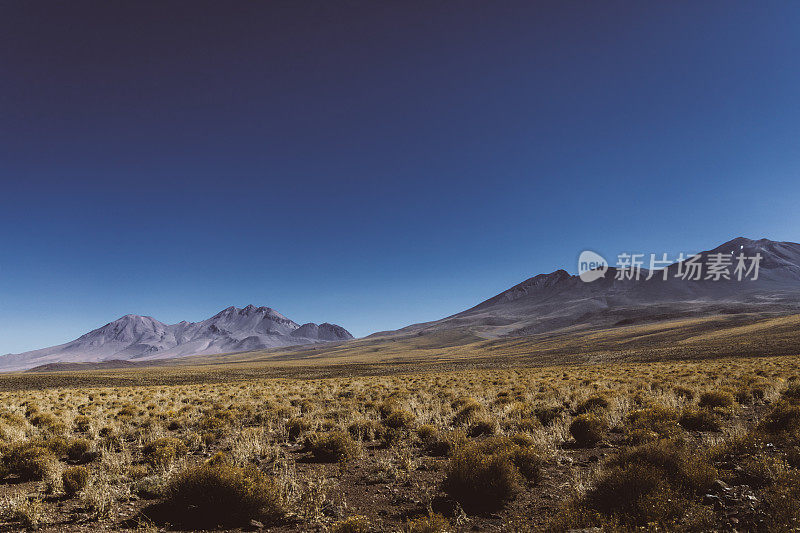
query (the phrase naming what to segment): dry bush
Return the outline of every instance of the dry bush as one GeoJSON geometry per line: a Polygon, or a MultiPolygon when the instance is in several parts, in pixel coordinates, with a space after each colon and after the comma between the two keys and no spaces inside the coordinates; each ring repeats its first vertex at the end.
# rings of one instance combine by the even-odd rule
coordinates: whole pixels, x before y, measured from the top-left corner
{"type": "Polygon", "coordinates": [[[285,423],[285,427],[287,434],[287,438],[291,441],[296,441],[306,433],[311,430],[313,426],[308,420],[301,418],[294,418],[289,420],[285,423]]]}
{"type": "Polygon", "coordinates": [[[535,450],[525,447],[517,446],[509,452],[507,456],[523,477],[528,481],[534,483],[538,483],[541,478],[541,472],[544,462],[540,454],[535,450]]]}
{"type": "MultiPolygon", "coordinates": [[[[411,485],[418,470],[428,483],[447,476],[469,488],[468,477],[505,476],[520,488],[537,481],[543,471],[554,481],[552,497],[568,497],[572,491],[594,495],[594,508],[580,497],[558,515],[565,528],[598,526],[610,531],[626,531],[641,526],[650,530],[725,530],[728,518],[709,505],[699,507],[692,483],[673,472],[690,470],[684,463],[671,464],[654,451],[635,457],[649,446],[661,449],[675,436],[687,439],[686,449],[709,449],[724,481],[734,486],[746,484],[754,491],[756,510],[775,514],[776,520],[762,523],[764,531],[787,531],[798,496],[788,481],[800,462],[800,380],[794,379],[778,401],[781,380],[800,373],[800,361],[795,357],[662,363],[606,363],[575,368],[489,369],[389,376],[333,377],[317,380],[251,380],[236,382],[0,391],[0,473],[11,482],[43,476],[43,483],[26,485],[36,498],[71,490],[61,474],[71,471],[68,464],[86,461],[98,452],[101,461],[92,468],[80,500],[95,518],[103,518],[97,529],[114,527],[116,501],[125,501],[131,493],[143,498],[164,498],[167,484],[184,465],[184,460],[156,460],[159,440],[171,436],[198,453],[186,458],[186,462],[268,471],[294,521],[286,529],[359,527],[358,519],[335,521],[362,510],[357,502],[345,502],[328,476],[334,471],[345,486],[363,474],[378,492],[404,503],[407,498],[426,501],[430,495],[415,493],[411,485]],[[608,439],[613,446],[603,453],[620,455],[627,463],[609,459],[594,477],[584,463],[587,453],[564,446],[581,427],[571,419],[574,411],[587,411],[575,420],[598,420],[596,435],[582,444],[608,439]],[[371,453],[357,455],[360,462],[351,469],[305,464],[295,471],[295,461],[334,460],[353,448],[326,437],[344,430],[355,442],[367,441],[371,453]],[[703,398],[701,408],[691,400],[703,390],[732,390],[742,409],[703,398]],[[630,492],[640,497],[630,507],[598,504],[603,483],[609,494],[630,492]],[[456,473],[456,459],[471,449],[475,464],[503,464],[501,468],[456,473]],[[310,441],[307,454],[286,440],[310,441]],[[621,444],[647,444],[628,451],[615,447],[621,444]],[[577,458],[581,466],[555,459],[577,458]],[[708,513],[716,513],[716,523],[707,524],[708,513]],[[426,456],[451,456],[452,462],[426,456]],[[772,407],[765,417],[761,403],[772,407]],[[720,428],[717,434],[694,434],[720,428]],[[746,426],[761,417],[757,428],[746,426]]],[[[494,516],[477,519],[466,528],[506,527],[510,531],[540,530],[542,516],[527,516],[529,497],[494,516]]],[[[461,522],[441,528],[426,517],[402,524],[397,513],[384,518],[369,515],[370,530],[449,531],[465,528],[461,522]]],[[[498,493],[475,481],[472,489],[475,500],[492,499],[498,493]]],[[[53,498],[45,498],[40,507],[63,514],[53,498]]],[[[752,527],[746,515],[740,529],[752,527]]]]}
{"type": "Polygon", "coordinates": [[[797,433],[800,429],[800,406],[786,401],[780,401],[765,418],[760,425],[760,429],[770,433],[797,433]]]}
{"type": "Polygon", "coordinates": [[[385,427],[375,420],[360,419],[352,422],[348,425],[348,431],[354,439],[367,441],[371,441],[382,437],[385,431],[385,427]]]}
{"type": "Polygon", "coordinates": [[[466,444],[468,441],[466,434],[460,430],[454,430],[445,432],[438,432],[429,439],[424,442],[424,449],[427,454],[436,457],[451,456],[458,448],[466,444]]]}
{"type": "Polygon", "coordinates": [[[201,466],[188,469],[174,476],[166,486],[165,512],[168,520],[177,524],[206,528],[218,526],[233,526],[245,524],[252,519],[270,522],[275,522],[285,514],[285,501],[278,484],[271,478],[253,468],[241,468],[229,466],[201,466]]]}
{"type": "Polygon", "coordinates": [[[471,422],[483,412],[483,406],[474,399],[469,398],[459,402],[455,402],[454,407],[458,405],[458,410],[456,414],[453,418],[453,424],[459,426],[467,424],[471,422]]]}
{"type": "Polygon", "coordinates": [[[745,484],[757,489],[766,487],[771,485],[784,475],[787,471],[787,463],[780,458],[762,453],[753,455],[749,455],[745,457],[739,462],[735,477],[735,482],[745,484]]]}
{"type": "Polygon", "coordinates": [[[515,496],[522,486],[522,477],[518,470],[505,454],[488,454],[478,446],[468,445],[456,451],[448,465],[442,487],[445,492],[454,499],[469,513],[478,513],[496,510],[515,496]]]}
{"type": "Polygon", "coordinates": [[[32,441],[13,446],[4,453],[2,459],[2,465],[5,473],[18,476],[21,481],[40,481],[46,478],[49,471],[57,461],[56,456],[51,449],[43,445],[41,442],[32,441]]]}
{"type": "Polygon", "coordinates": [[[75,466],[65,469],[62,473],[62,482],[65,493],[69,496],[73,496],[83,490],[87,485],[89,474],[87,469],[82,466],[75,466]]]}
{"type": "Polygon", "coordinates": [[[38,528],[44,519],[44,511],[42,501],[37,498],[30,498],[23,493],[11,494],[0,499],[0,518],[5,521],[18,523],[29,529],[34,529],[38,528]]]}
{"type": "Polygon", "coordinates": [[[794,384],[791,385],[783,392],[782,397],[788,401],[795,403],[796,402],[800,402],[800,384],[794,384]]]}
{"type": "Polygon", "coordinates": [[[576,406],[575,413],[577,415],[594,412],[605,411],[610,405],[608,398],[604,396],[591,396],[576,406]]]}
{"type": "Polygon", "coordinates": [[[611,460],[611,464],[622,465],[638,462],[656,467],[662,471],[672,484],[691,491],[699,492],[708,488],[716,477],[716,471],[698,450],[692,450],[685,441],[674,439],[662,441],[624,450],[611,460]]]}
{"type": "Polygon", "coordinates": [[[521,488],[524,480],[536,483],[540,478],[543,461],[537,451],[507,437],[493,437],[483,441],[465,445],[456,450],[448,465],[443,489],[469,512],[482,512],[495,509],[512,498],[521,488]]]}
{"type": "Polygon", "coordinates": [[[800,524],[800,472],[793,470],[783,474],[764,492],[763,499],[764,516],[765,518],[764,531],[796,531],[800,524]]]}
{"type": "Polygon", "coordinates": [[[488,418],[480,418],[473,421],[469,426],[467,430],[468,437],[478,437],[488,435],[494,435],[498,430],[498,424],[495,420],[488,418]]]}
{"type": "Polygon", "coordinates": [[[90,433],[92,426],[92,419],[85,415],[79,415],[73,420],[73,424],[76,432],[81,433],[90,433]]]}
{"type": "Polygon", "coordinates": [[[304,448],[312,453],[314,460],[321,462],[344,462],[354,458],[358,455],[360,449],[349,433],[337,431],[320,434],[314,434],[307,437],[305,443],[304,448]]]}
{"type": "Polygon", "coordinates": [[[625,528],[657,524],[662,528],[690,530],[699,524],[708,524],[708,512],[694,501],[696,495],[707,489],[716,477],[716,471],[706,460],[696,455],[682,441],[670,440],[661,440],[624,451],[607,463],[585,495],[568,507],[561,519],[574,522],[570,525],[605,524],[616,523],[625,528]]]}
{"type": "Polygon", "coordinates": [[[604,419],[592,413],[584,413],[574,418],[569,427],[569,431],[575,440],[578,446],[585,447],[590,447],[601,441],[608,429],[608,424],[604,419]]]}
{"type": "Polygon", "coordinates": [[[416,431],[418,437],[425,443],[430,442],[437,438],[439,434],[438,429],[433,425],[429,424],[425,424],[418,427],[416,431]]]}
{"type": "Polygon", "coordinates": [[[142,454],[146,462],[150,465],[154,467],[166,468],[177,459],[186,455],[188,450],[184,442],[174,437],[164,437],[153,441],[146,445],[142,450],[142,454]]]}
{"type": "Polygon", "coordinates": [[[383,419],[382,423],[387,427],[393,429],[411,429],[415,423],[415,418],[413,414],[406,410],[399,409],[393,411],[383,419]]]}
{"type": "Polygon", "coordinates": [[[709,392],[704,392],[700,397],[698,404],[702,408],[728,408],[734,405],[734,397],[729,391],[711,391],[709,392]]]}
{"type": "Polygon", "coordinates": [[[543,426],[549,426],[557,419],[561,416],[564,411],[563,406],[553,406],[549,407],[537,407],[534,411],[535,416],[543,426]]]}
{"type": "Polygon", "coordinates": [[[87,462],[95,457],[90,453],[92,446],[91,442],[85,439],[79,438],[80,439],[75,439],[70,442],[67,448],[66,453],[69,459],[76,462],[87,462]]]}
{"type": "Polygon", "coordinates": [[[110,482],[106,476],[102,475],[90,476],[86,486],[81,494],[80,498],[86,509],[90,511],[92,517],[96,520],[107,518],[111,516],[118,491],[110,482]]]}
{"type": "Polygon", "coordinates": [[[406,533],[445,533],[451,530],[451,526],[448,520],[440,514],[430,512],[427,516],[420,517],[407,521],[405,529],[406,533]]]}
{"type": "Polygon", "coordinates": [[[673,437],[680,433],[680,427],[678,424],[678,413],[673,409],[660,406],[651,406],[646,408],[635,411],[629,414],[626,421],[626,428],[630,434],[630,440],[636,443],[640,443],[661,438],[673,437]]]}
{"type": "Polygon", "coordinates": [[[721,430],[718,418],[712,411],[689,408],[686,408],[682,413],[679,422],[680,426],[687,430],[694,431],[717,431],[721,430]]]}

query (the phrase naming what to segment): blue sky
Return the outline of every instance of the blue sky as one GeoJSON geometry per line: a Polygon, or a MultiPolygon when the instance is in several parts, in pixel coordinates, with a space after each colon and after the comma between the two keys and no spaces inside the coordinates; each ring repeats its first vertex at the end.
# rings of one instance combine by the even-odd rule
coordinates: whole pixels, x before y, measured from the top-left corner
{"type": "Polygon", "coordinates": [[[230,305],[269,305],[298,322],[337,322],[358,336],[446,316],[471,306],[534,274],[564,268],[575,273],[578,253],[587,247],[611,256],[621,251],[652,252],[707,249],[739,235],[798,241],[800,182],[800,4],[793,2],[159,2],[4,2],[0,8],[0,316],[0,354],[62,343],[127,313],[150,315],[162,321],[201,320],[230,305]]]}

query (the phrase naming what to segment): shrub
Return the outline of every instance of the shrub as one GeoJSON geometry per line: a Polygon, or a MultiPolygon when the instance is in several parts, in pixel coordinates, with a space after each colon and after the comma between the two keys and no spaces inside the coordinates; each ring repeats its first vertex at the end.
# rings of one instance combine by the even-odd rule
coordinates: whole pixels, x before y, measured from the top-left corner
{"type": "Polygon", "coordinates": [[[88,481],[88,470],[82,466],[74,466],[65,469],[62,473],[62,480],[65,493],[69,496],[73,496],[85,488],[88,481]]]}
{"type": "Polygon", "coordinates": [[[468,424],[480,414],[483,410],[483,406],[476,401],[472,400],[463,405],[456,414],[453,419],[453,424],[457,426],[468,424]]]}
{"type": "Polygon", "coordinates": [[[576,407],[575,412],[578,415],[598,411],[606,410],[609,406],[609,402],[607,398],[603,396],[594,396],[585,400],[576,407]]]}
{"type": "Polygon", "coordinates": [[[800,472],[792,471],[784,474],[770,487],[762,494],[764,515],[766,522],[764,531],[788,531],[795,530],[800,522],[800,506],[796,504],[800,499],[800,472]]]}
{"type": "Polygon", "coordinates": [[[515,424],[512,426],[518,431],[532,433],[538,430],[542,425],[538,418],[534,417],[527,417],[521,419],[515,424]]]}
{"type": "Polygon", "coordinates": [[[652,406],[635,411],[628,416],[628,425],[632,430],[647,431],[655,433],[660,438],[672,437],[681,431],[677,423],[678,413],[674,410],[666,407],[658,406],[652,406]]]}
{"type": "Polygon", "coordinates": [[[702,408],[724,408],[731,407],[734,402],[734,397],[730,392],[724,391],[714,391],[712,392],[706,392],[701,395],[698,404],[702,408]]]}
{"type": "MultiPolygon", "coordinates": [[[[589,508],[607,515],[615,514],[630,515],[637,515],[641,514],[640,504],[643,497],[658,492],[666,492],[666,483],[659,471],[646,464],[634,463],[626,466],[614,466],[603,471],[586,495],[585,502],[589,508]]],[[[639,522],[634,518],[633,522],[639,522]]]]}
{"type": "Polygon", "coordinates": [[[75,430],[80,433],[88,433],[91,428],[91,420],[88,416],[82,415],[78,415],[74,420],[75,430]]]}
{"type": "Polygon", "coordinates": [[[145,460],[151,466],[165,468],[178,458],[187,454],[187,447],[181,440],[171,437],[164,437],[153,441],[143,448],[142,453],[145,460]]]}
{"type": "Polygon", "coordinates": [[[763,386],[743,385],[735,391],[734,396],[735,400],[740,404],[747,404],[757,400],[763,399],[766,394],[766,390],[763,386]]]}
{"type": "Polygon", "coordinates": [[[68,446],[66,452],[69,459],[73,461],[82,461],[91,458],[88,456],[91,448],[91,443],[85,439],[74,439],[68,446]]]}
{"type": "Polygon", "coordinates": [[[381,437],[386,429],[378,422],[373,420],[362,419],[353,421],[348,427],[348,431],[353,438],[367,441],[371,441],[381,437]]]}
{"type": "Polygon", "coordinates": [[[466,512],[479,512],[496,510],[514,497],[521,487],[521,477],[519,472],[505,454],[486,454],[477,446],[464,446],[455,452],[448,466],[443,484],[443,490],[462,505],[466,512]]]}
{"type": "Polygon", "coordinates": [[[757,489],[772,485],[775,482],[785,473],[787,469],[784,461],[775,457],[764,454],[758,454],[756,455],[743,457],[738,470],[738,479],[750,486],[757,489]]]}
{"type": "Polygon", "coordinates": [[[302,418],[296,418],[286,421],[285,427],[287,432],[288,440],[295,441],[308,431],[310,430],[312,426],[310,422],[302,418]]]}
{"type": "Polygon", "coordinates": [[[344,462],[355,457],[358,453],[359,449],[358,445],[352,438],[349,433],[336,431],[327,433],[312,435],[306,438],[305,449],[311,452],[314,459],[320,462],[344,462]]]}
{"type": "Polygon", "coordinates": [[[381,442],[384,447],[392,447],[396,446],[402,442],[407,435],[406,431],[402,429],[396,429],[386,428],[386,430],[381,433],[381,442]]]}
{"type": "Polygon", "coordinates": [[[711,412],[707,410],[701,410],[688,408],[683,411],[679,420],[680,426],[687,430],[694,431],[720,431],[720,426],[717,417],[711,412]]]}
{"type": "Polygon", "coordinates": [[[659,434],[651,430],[639,428],[630,430],[627,435],[625,441],[629,445],[639,445],[655,441],[661,438],[659,434]]]}
{"type": "Polygon", "coordinates": [[[760,453],[764,448],[766,443],[763,440],[763,436],[760,432],[752,431],[744,434],[734,436],[712,447],[710,451],[710,456],[716,461],[721,461],[730,459],[734,457],[739,457],[753,455],[760,453]]]}
{"type": "Polygon", "coordinates": [[[577,416],[570,425],[569,430],[578,445],[582,447],[590,447],[601,441],[608,428],[607,422],[603,419],[591,413],[587,413],[577,416]]]}
{"type": "Polygon", "coordinates": [[[17,475],[21,481],[39,481],[45,478],[48,472],[58,460],[50,449],[37,443],[24,443],[15,446],[5,452],[2,459],[4,470],[9,473],[17,475]]]}
{"type": "Polygon", "coordinates": [[[55,427],[61,424],[60,420],[54,415],[49,413],[38,413],[31,416],[30,420],[31,424],[37,427],[42,428],[48,428],[55,427]]]}
{"type": "Polygon", "coordinates": [[[451,530],[451,526],[448,520],[440,514],[430,512],[427,516],[420,517],[412,520],[408,520],[406,524],[406,531],[409,533],[444,533],[451,530]]]}
{"type": "Polygon", "coordinates": [[[794,468],[800,468],[800,446],[794,445],[789,447],[785,452],[786,461],[788,465],[794,468]]]}
{"type": "Polygon", "coordinates": [[[418,437],[424,442],[430,442],[437,438],[439,433],[438,429],[434,426],[430,424],[426,424],[417,428],[416,432],[418,437]]]}
{"type": "Polygon", "coordinates": [[[58,457],[62,456],[67,453],[68,446],[68,442],[65,438],[58,436],[50,436],[47,438],[33,439],[21,445],[21,446],[46,448],[58,457]]]}
{"type": "Polygon", "coordinates": [[[635,463],[647,465],[660,471],[668,480],[671,484],[691,492],[699,492],[708,488],[716,478],[716,471],[703,456],[689,449],[684,441],[672,439],[674,440],[664,440],[624,450],[608,464],[622,467],[635,463]]]}
{"type": "Polygon", "coordinates": [[[541,478],[541,469],[543,465],[543,461],[537,452],[531,448],[515,447],[508,455],[508,457],[523,477],[529,482],[538,483],[541,478]]]}
{"type": "Polygon", "coordinates": [[[519,433],[514,433],[508,436],[508,439],[514,444],[518,446],[526,447],[530,447],[534,446],[535,442],[533,438],[529,435],[525,433],[521,433],[517,432],[519,433]]]}
{"type": "Polygon", "coordinates": [[[356,515],[337,522],[331,527],[331,533],[366,533],[369,529],[370,524],[368,518],[364,516],[356,515]]]}
{"type": "Polygon", "coordinates": [[[800,384],[793,384],[788,387],[786,391],[781,396],[788,401],[792,402],[796,402],[800,401],[800,384]]]}
{"type": "Polygon", "coordinates": [[[649,524],[660,524],[667,530],[680,529],[675,524],[691,515],[708,518],[692,501],[695,495],[707,489],[716,477],[716,471],[704,458],[692,453],[683,442],[672,440],[663,440],[624,451],[608,463],[595,482],[586,494],[580,504],[591,510],[616,519],[628,526],[643,526],[649,524]]]}
{"type": "Polygon", "coordinates": [[[275,521],[285,514],[284,499],[279,487],[273,480],[254,468],[244,469],[231,466],[209,466],[205,465],[188,469],[174,476],[168,483],[165,490],[165,507],[168,511],[170,521],[186,525],[207,528],[217,526],[232,526],[246,524],[252,519],[275,521]]]}
{"type": "Polygon", "coordinates": [[[437,432],[435,437],[425,443],[425,452],[432,456],[437,457],[451,456],[457,448],[464,445],[468,442],[466,434],[461,429],[448,432],[437,432]]]}
{"type": "Polygon", "coordinates": [[[37,498],[30,498],[24,493],[20,492],[9,496],[5,496],[0,502],[0,519],[4,521],[15,522],[19,523],[29,530],[36,530],[45,517],[43,504],[41,500],[37,498]]]}
{"type": "Polygon", "coordinates": [[[157,475],[152,475],[150,476],[143,477],[133,483],[131,487],[131,492],[144,499],[151,500],[164,497],[166,484],[163,476],[157,475]]]}
{"type": "Polygon", "coordinates": [[[381,418],[384,419],[388,417],[395,411],[400,409],[400,408],[395,399],[390,399],[383,403],[378,407],[378,411],[381,418]]]}
{"type": "Polygon", "coordinates": [[[540,421],[543,426],[548,426],[555,420],[559,417],[564,410],[564,408],[560,406],[555,406],[551,407],[537,407],[534,411],[536,418],[540,421]]]}
{"type": "Polygon", "coordinates": [[[408,411],[404,410],[395,410],[383,420],[383,424],[389,428],[394,429],[410,429],[413,425],[415,421],[414,415],[408,411]]]}
{"type": "Polygon", "coordinates": [[[496,433],[498,428],[496,421],[489,419],[478,419],[471,424],[468,429],[468,435],[471,437],[476,437],[486,435],[492,435],[496,433]]]}
{"type": "Polygon", "coordinates": [[[788,432],[795,433],[800,430],[800,406],[784,401],[780,401],[775,406],[771,412],[767,415],[760,425],[760,428],[770,433],[775,433],[788,432]]]}
{"type": "Polygon", "coordinates": [[[692,400],[694,397],[694,391],[688,388],[680,386],[677,386],[672,389],[676,396],[683,398],[687,400],[692,400]]]}

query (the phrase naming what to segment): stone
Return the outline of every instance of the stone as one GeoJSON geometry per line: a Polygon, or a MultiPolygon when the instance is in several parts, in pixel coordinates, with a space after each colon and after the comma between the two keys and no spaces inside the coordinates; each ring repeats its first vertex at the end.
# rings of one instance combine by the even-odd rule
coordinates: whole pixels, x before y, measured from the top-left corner
{"type": "Polygon", "coordinates": [[[712,486],[711,486],[714,491],[719,492],[726,492],[731,490],[731,487],[725,483],[725,482],[720,479],[717,479],[713,481],[712,486]]]}

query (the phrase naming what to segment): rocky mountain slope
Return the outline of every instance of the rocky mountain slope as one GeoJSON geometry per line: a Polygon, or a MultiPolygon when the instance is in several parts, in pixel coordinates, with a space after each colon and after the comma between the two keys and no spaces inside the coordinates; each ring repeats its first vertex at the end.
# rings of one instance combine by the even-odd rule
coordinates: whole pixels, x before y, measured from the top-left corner
{"type": "Polygon", "coordinates": [[[699,262],[705,265],[720,254],[731,257],[730,279],[705,279],[709,270],[703,269],[699,280],[680,277],[688,268],[686,261],[667,266],[665,280],[663,270],[655,270],[648,281],[649,271],[643,268],[639,279],[617,279],[618,270],[612,266],[602,278],[588,283],[563,270],[535,276],[467,310],[437,321],[411,325],[395,332],[384,332],[376,335],[421,334],[446,330],[461,329],[485,338],[522,335],[569,329],[578,330],[657,321],[674,318],[746,313],[786,314],[800,313],[800,243],[777,242],[766,239],[755,240],[739,237],[701,254],[699,262]],[[758,280],[752,280],[752,273],[739,281],[734,273],[739,253],[751,258],[760,253],[758,280]]]}

